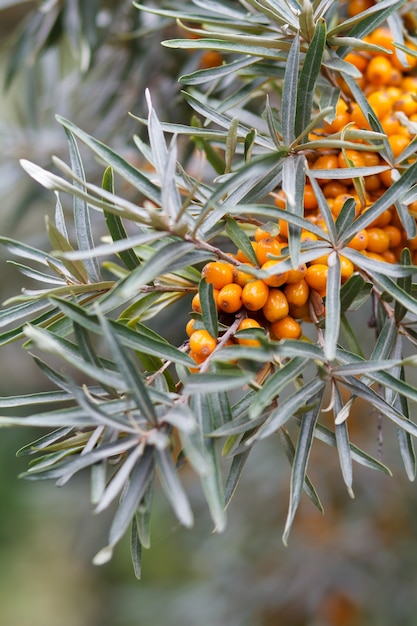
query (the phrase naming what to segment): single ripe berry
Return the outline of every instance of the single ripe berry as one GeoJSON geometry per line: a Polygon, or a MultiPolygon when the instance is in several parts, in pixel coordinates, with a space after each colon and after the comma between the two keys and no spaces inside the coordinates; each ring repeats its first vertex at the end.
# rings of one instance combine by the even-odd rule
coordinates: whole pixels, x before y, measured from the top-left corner
{"type": "Polygon", "coordinates": [[[309,287],[319,292],[321,292],[326,289],[328,269],[328,265],[322,264],[315,264],[308,267],[307,270],[305,279],[309,287]]]}
{"type": "Polygon", "coordinates": [[[298,339],[302,333],[302,329],[300,323],[290,316],[287,316],[282,319],[271,324],[270,327],[270,332],[273,339],[298,339]]]}
{"type": "Polygon", "coordinates": [[[303,278],[297,282],[291,283],[287,283],[284,289],[284,293],[290,306],[293,305],[297,307],[301,307],[307,302],[309,295],[309,286],[305,279],[303,278]]]}
{"type": "Polygon", "coordinates": [[[234,313],[238,311],[242,306],[242,287],[235,283],[231,283],[224,286],[219,292],[217,296],[217,304],[219,309],[227,313],[234,313]]]}
{"type": "Polygon", "coordinates": [[[390,242],[389,235],[381,228],[376,227],[372,227],[367,229],[368,235],[368,241],[367,250],[370,252],[379,253],[379,254],[384,252],[390,247],[390,242]]]}
{"type": "Polygon", "coordinates": [[[226,285],[233,282],[233,272],[234,268],[231,264],[221,261],[214,261],[206,264],[203,268],[202,273],[202,277],[205,278],[206,282],[212,284],[215,289],[220,289],[226,285]]]}
{"type": "Polygon", "coordinates": [[[205,330],[203,329],[201,330],[196,330],[191,336],[189,340],[189,346],[191,351],[198,357],[205,358],[211,354],[214,350],[217,344],[216,340],[205,330]]]}
{"type": "Polygon", "coordinates": [[[341,275],[341,281],[344,282],[350,278],[354,272],[354,266],[350,259],[342,255],[339,256],[340,261],[341,275]]]}
{"type": "Polygon", "coordinates": [[[264,281],[259,279],[248,283],[243,287],[242,296],[242,300],[243,304],[248,310],[252,311],[256,311],[261,309],[265,304],[268,298],[269,292],[269,287],[264,281]]]}
{"type": "MultiPolygon", "coordinates": [[[[261,328],[261,325],[255,320],[251,318],[244,318],[240,323],[238,327],[237,331],[255,328],[261,328]]],[[[238,344],[253,347],[258,347],[260,344],[259,340],[246,338],[242,337],[236,337],[238,344]]]]}
{"type": "MultiPolygon", "coordinates": [[[[254,276],[238,268],[241,266],[234,268],[233,277],[234,284],[235,283],[239,285],[243,288],[245,284],[254,280],[254,276]]],[[[256,267],[251,263],[247,263],[244,265],[248,265],[251,267],[256,267]]]]}
{"type": "Polygon", "coordinates": [[[194,327],[195,325],[195,319],[192,318],[187,322],[185,330],[188,337],[190,337],[195,331],[194,327]]]}
{"type": "Polygon", "coordinates": [[[304,278],[307,270],[307,266],[303,263],[298,266],[298,268],[289,270],[288,273],[287,279],[286,283],[297,283],[303,278],[304,278]]]}
{"type": "Polygon", "coordinates": [[[286,297],[280,289],[270,288],[268,299],[262,309],[263,314],[266,319],[270,322],[274,322],[279,320],[287,316],[289,312],[289,308],[288,301],[286,297]]]}
{"type": "MultiPolygon", "coordinates": [[[[282,285],[287,282],[288,275],[287,271],[282,272],[276,271],[278,272],[273,274],[267,278],[262,279],[268,286],[273,287],[278,287],[282,285]]],[[[267,260],[262,266],[262,270],[269,270],[272,268],[278,270],[279,266],[279,262],[272,260],[267,260]]]]}
{"type": "Polygon", "coordinates": [[[392,71],[392,65],[386,56],[381,55],[377,55],[369,61],[365,74],[367,79],[371,83],[376,86],[380,86],[388,84],[392,71]]]}
{"type": "Polygon", "coordinates": [[[277,239],[269,237],[270,238],[265,238],[258,241],[257,244],[256,254],[259,265],[261,266],[269,259],[269,255],[279,256],[284,245],[277,240],[277,239]]]}

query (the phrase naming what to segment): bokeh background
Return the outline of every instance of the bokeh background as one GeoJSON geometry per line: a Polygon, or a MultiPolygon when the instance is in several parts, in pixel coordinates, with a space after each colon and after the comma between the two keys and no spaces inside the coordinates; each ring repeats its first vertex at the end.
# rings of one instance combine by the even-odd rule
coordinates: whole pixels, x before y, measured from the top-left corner
{"type": "MultiPolygon", "coordinates": [[[[326,512],[323,517],[306,498],[301,505],[287,548],[281,542],[288,501],[290,468],[277,441],[265,441],[252,453],[236,495],[230,506],[227,532],[215,535],[198,483],[190,472],[184,476],[196,516],[195,529],[184,531],[177,523],[164,499],[156,493],[151,549],[143,555],[143,581],[137,582],[131,569],[128,540],[121,542],[111,563],[99,568],[92,565],[92,558],[105,543],[111,513],[92,516],[87,476],[81,476],[61,490],[48,482],[27,482],[17,479],[26,466],[25,458],[16,458],[17,449],[40,434],[26,429],[0,429],[0,626],[294,626],[414,626],[417,622],[417,491],[402,469],[394,427],[383,423],[382,460],[392,468],[393,478],[355,465],[354,481],[355,499],[351,501],[343,485],[335,451],[318,442],[312,451],[310,476],[317,487],[326,512]]],[[[127,2],[59,0],[44,3],[0,0],[0,234],[48,248],[44,233],[44,215],[53,215],[55,199],[22,173],[17,160],[25,158],[50,167],[52,153],[66,159],[66,139],[53,115],[60,113],[135,161],[138,157],[130,137],[144,130],[127,114],[145,115],[144,89],[149,86],[161,120],[188,121],[189,114],[179,96],[177,77],[202,62],[199,56],[164,51],[159,42],[175,34],[175,25],[142,15],[127,2]]],[[[28,355],[15,343],[0,351],[0,396],[45,389],[45,384],[28,355]]],[[[375,455],[379,445],[377,417],[368,407],[357,405],[351,419],[353,440],[375,455]]],[[[0,248],[0,294],[2,302],[26,283],[13,266],[6,264],[7,254],[0,248]]],[[[101,166],[86,152],[85,163],[89,180],[100,181],[101,166]]],[[[170,338],[183,339],[183,322],[178,314],[178,323],[169,327],[170,338]]],[[[362,312],[357,320],[365,347],[370,335],[362,312]]],[[[172,316],[157,320],[165,330],[172,316]]]]}

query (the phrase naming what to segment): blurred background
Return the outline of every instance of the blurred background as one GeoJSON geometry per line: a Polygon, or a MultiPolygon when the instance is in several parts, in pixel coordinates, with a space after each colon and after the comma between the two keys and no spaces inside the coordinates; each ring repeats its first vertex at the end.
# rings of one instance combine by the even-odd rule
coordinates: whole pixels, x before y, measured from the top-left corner
{"type": "MultiPolygon", "coordinates": [[[[87,476],[79,478],[60,490],[47,482],[27,482],[17,479],[26,466],[26,458],[15,458],[16,449],[40,435],[27,429],[0,429],[0,622],[1,626],[305,626],[414,626],[417,622],[417,524],[417,496],[415,484],[409,483],[401,466],[394,428],[384,422],[382,460],[393,470],[393,478],[355,465],[354,481],[355,499],[351,501],[342,483],[336,452],[318,441],[312,450],[311,475],[326,511],[323,517],[306,498],[302,503],[286,549],[281,542],[289,494],[289,466],[277,441],[264,441],[251,455],[236,495],[229,508],[229,524],[223,536],[214,534],[198,483],[190,472],[185,478],[196,517],[195,529],[186,531],[179,527],[165,500],[156,493],[151,549],[144,554],[142,582],[136,581],[131,567],[128,540],[119,544],[112,562],[100,568],[92,566],[92,557],[105,544],[111,514],[92,516],[87,476]]],[[[188,121],[189,115],[179,96],[177,77],[203,62],[198,55],[163,50],[159,42],[176,34],[174,24],[138,12],[129,1],[69,0],[38,2],[0,0],[0,196],[0,234],[48,249],[44,231],[44,215],[53,215],[55,198],[26,177],[17,161],[23,157],[45,167],[51,166],[51,154],[67,160],[66,137],[54,117],[57,112],[133,160],[139,159],[130,137],[144,131],[127,113],[145,116],[144,89],[149,86],[160,118],[167,121],[188,121]]],[[[0,395],[27,393],[46,388],[28,354],[14,344],[0,349],[0,395]]],[[[378,442],[377,418],[368,407],[357,405],[351,419],[352,440],[377,455],[378,442]]],[[[25,284],[12,265],[6,265],[6,252],[0,248],[0,294],[2,302],[25,284]]],[[[90,154],[85,159],[88,180],[99,182],[103,170],[90,154]]],[[[169,329],[173,337],[184,338],[182,319],[169,329]]],[[[364,323],[361,311],[362,340],[364,346],[371,332],[364,323]]]]}

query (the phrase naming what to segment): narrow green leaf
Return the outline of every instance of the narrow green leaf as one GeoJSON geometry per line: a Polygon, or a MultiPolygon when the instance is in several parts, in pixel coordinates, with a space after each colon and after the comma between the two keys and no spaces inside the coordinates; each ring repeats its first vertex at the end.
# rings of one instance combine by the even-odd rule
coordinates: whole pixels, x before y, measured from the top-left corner
{"type": "Polygon", "coordinates": [[[290,360],[265,381],[261,388],[256,394],[253,400],[250,410],[250,419],[256,418],[263,412],[266,407],[271,406],[273,401],[282,392],[285,387],[296,380],[299,375],[309,362],[301,357],[297,357],[290,360]]]}
{"type": "Polygon", "coordinates": [[[317,393],[312,399],[315,404],[314,408],[303,416],[300,427],[300,431],[295,452],[292,468],[290,488],[290,500],[288,513],[282,538],[284,545],[287,545],[290,531],[301,497],[305,482],[306,472],[309,457],[314,437],[314,432],[321,405],[321,398],[322,394],[317,393]]]}
{"type": "Polygon", "coordinates": [[[328,274],[327,279],[326,302],[325,329],[325,336],[324,353],[326,358],[330,361],[334,360],[336,355],[336,349],[339,336],[341,308],[340,299],[341,269],[339,256],[336,252],[332,252],[329,257],[328,262],[328,274]]]}
{"type": "Polygon", "coordinates": [[[141,578],[141,556],[142,548],[140,539],[138,531],[138,527],[135,515],[132,520],[131,533],[130,549],[131,555],[133,568],[134,570],[135,576],[139,581],[141,578]]]}
{"type": "Polygon", "coordinates": [[[284,144],[288,146],[295,140],[295,119],[296,113],[297,91],[298,76],[299,66],[300,48],[299,34],[297,33],[294,38],[289,52],[285,71],[282,92],[282,106],[281,111],[282,129],[282,133],[284,144]]]}
{"type": "Polygon", "coordinates": [[[229,371],[226,371],[221,374],[213,374],[209,373],[205,374],[194,374],[189,376],[184,386],[184,391],[189,394],[208,393],[215,393],[221,391],[227,391],[235,389],[242,388],[254,378],[252,373],[233,370],[229,371]]]}
{"type": "Polygon", "coordinates": [[[349,310],[355,310],[361,306],[370,296],[372,289],[372,285],[370,282],[366,282],[360,274],[354,273],[342,286],[340,291],[341,309],[342,314],[349,310]]]}
{"type": "MultiPolygon", "coordinates": [[[[128,236],[122,222],[121,218],[117,215],[112,214],[107,211],[104,211],[104,216],[106,223],[108,229],[113,241],[127,240],[128,236]]],[[[137,256],[132,248],[127,249],[119,252],[120,257],[127,269],[132,270],[136,268],[140,263],[137,256]]],[[[103,176],[102,185],[105,190],[111,193],[114,193],[114,177],[113,170],[110,166],[106,168],[103,176]]]]}
{"type": "Polygon", "coordinates": [[[321,18],[317,21],[314,34],[307,50],[303,66],[300,73],[298,82],[296,111],[295,120],[295,136],[300,135],[310,120],[313,102],[315,84],[320,73],[321,65],[326,42],[326,22],[321,18]]]}
{"type": "Polygon", "coordinates": [[[226,232],[229,237],[237,247],[237,248],[241,250],[250,261],[256,266],[258,265],[257,257],[252,246],[251,241],[247,235],[244,231],[238,224],[234,218],[230,216],[226,216],[226,232]]]}
{"type": "MultiPolygon", "coordinates": [[[[279,429],[278,434],[279,435],[281,444],[288,459],[292,468],[294,461],[295,451],[295,447],[289,434],[286,428],[284,427],[279,429]]],[[[316,491],[310,479],[306,473],[303,488],[305,492],[310,499],[316,507],[323,515],[324,509],[316,491]]]]}
{"type": "Polygon", "coordinates": [[[341,395],[337,385],[333,386],[334,413],[336,425],[335,426],[335,436],[341,470],[343,478],[349,494],[351,498],[355,498],[352,487],[353,478],[352,469],[352,459],[347,424],[347,420],[343,420],[341,423],[338,423],[337,417],[343,409],[343,403],[341,395]]]}
{"type": "Polygon", "coordinates": [[[177,475],[177,472],[173,464],[170,452],[166,449],[161,449],[155,448],[155,455],[156,465],[163,489],[166,496],[173,509],[176,516],[180,523],[186,527],[191,527],[193,524],[193,514],[187,497],[183,487],[177,475]]]}
{"type": "MultiPolygon", "coordinates": [[[[86,201],[74,195],[73,200],[74,223],[78,246],[79,250],[93,250],[95,246],[93,236],[88,205],[86,201]]],[[[64,128],[67,137],[69,148],[71,165],[76,177],[73,182],[75,186],[84,190],[84,186],[77,181],[77,179],[85,182],[85,176],[84,169],[79,150],[73,134],[68,128],[64,128]]],[[[90,282],[99,282],[101,279],[101,274],[99,266],[95,258],[87,258],[84,263],[88,276],[90,282]]]]}
{"type": "MultiPolygon", "coordinates": [[[[412,275],[410,275],[398,278],[397,283],[398,287],[407,294],[411,294],[412,284],[412,275]]],[[[404,318],[408,311],[407,307],[402,304],[396,299],[394,307],[395,320],[398,324],[404,318]]],[[[411,265],[412,263],[410,249],[406,248],[402,250],[401,257],[401,265],[411,265]]]]}

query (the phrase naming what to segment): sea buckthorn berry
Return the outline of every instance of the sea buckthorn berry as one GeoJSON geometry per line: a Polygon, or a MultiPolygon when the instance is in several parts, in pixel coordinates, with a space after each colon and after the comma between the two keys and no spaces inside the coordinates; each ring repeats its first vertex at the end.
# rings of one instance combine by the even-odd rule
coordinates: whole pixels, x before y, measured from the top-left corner
{"type": "MultiPolygon", "coordinates": [[[[288,271],[280,272],[279,271],[267,278],[261,279],[270,287],[278,287],[287,282],[288,275],[288,271]]],[[[261,270],[267,270],[275,267],[277,270],[279,266],[277,261],[273,260],[267,260],[262,266],[261,270]]]]}
{"type": "Polygon", "coordinates": [[[219,309],[227,313],[234,313],[238,311],[242,306],[242,287],[235,283],[231,283],[224,286],[219,292],[217,296],[217,304],[219,309]]]}
{"type": "Polygon", "coordinates": [[[371,193],[376,191],[381,188],[382,184],[380,177],[376,174],[375,174],[364,177],[364,183],[366,191],[371,193]]]}
{"type": "MultiPolygon", "coordinates": [[[[355,199],[355,197],[351,194],[347,193],[343,193],[335,197],[334,200],[333,206],[331,208],[332,214],[336,217],[339,215],[346,201],[350,199],[355,199]]],[[[358,203],[356,203],[356,211],[358,208],[358,203]]]]}
{"type": "Polygon", "coordinates": [[[309,302],[306,302],[303,306],[298,306],[290,304],[289,307],[289,312],[291,317],[305,321],[310,323],[313,321],[311,317],[310,310],[309,302]]]}
{"type": "Polygon", "coordinates": [[[299,339],[302,333],[302,329],[300,324],[294,318],[290,316],[286,316],[286,317],[271,324],[270,329],[271,335],[273,339],[299,339]]]}
{"type": "Polygon", "coordinates": [[[194,331],[195,319],[191,318],[187,323],[185,328],[187,336],[190,337],[194,331]]]}
{"type": "Polygon", "coordinates": [[[365,162],[360,152],[355,150],[348,149],[346,151],[345,149],[346,157],[341,150],[338,157],[339,167],[343,168],[352,167],[361,167],[365,166],[365,162]]]}
{"type": "MultiPolygon", "coordinates": [[[[253,262],[245,255],[245,254],[240,248],[237,252],[237,258],[240,262],[248,264],[253,262]]],[[[258,246],[258,242],[251,242],[251,244],[256,256],[257,246],[258,246]]]]}
{"type": "MultiPolygon", "coordinates": [[[[237,330],[243,330],[255,328],[262,328],[258,321],[252,318],[244,318],[240,323],[237,330]]],[[[243,336],[242,338],[236,337],[237,342],[241,345],[256,347],[260,346],[260,342],[259,340],[244,338],[243,336]]]]}
{"type": "Polygon", "coordinates": [[[341,281],[344,282],[354,273],[354,266],[350,259],[342,255],[339,256],[340,261],[341,273],[341,281]]]}
{"type": "Polygon", "coordinates": [[[376,28],[369,36],[367,40],[371,43],[380,46],[384,48],[388,51],[394,52],[395,48],[393,44],[393,37],[391,32],[389,28],[385,26],[376,28]]]}
{"type": "MultiPolygon", "coordinates": [[[[244,271],[237,266],[235,266],[233,274],[233,282],[239,285],[243,288],[245,284],[254,280],[254,276],[244,271]]],[[[252,267],[256,267],[251,263],[246,263],[245,265],[252,267]]]]}
{"type": "Polygon", "coordinates": [[[308,267],[307,270],[305,279],[310,288],[314,289],[320,292],[326,288],[327,282],[328,269],[328,265],[322,264],[315,264],[308,267]]]}
{"type": "Polygon", "coordinates": [[[394,181],[393,176],[393,172],[396,170],[390,169],[384,171],[379,173],[379,178],[380,176],[381,181],[385,187],[389,188],[394,181]]]}
{"type": "Polygon", "coordinates": [[[283,292],[280,289],[270,288],[268,299],[262,309],[263,314],[266,319],[270,322],[274,322],[279,320],[287,316],[289,312],[289,307],[287,299],[283,292]]]}
{"type": "Polygon", "coordinates": [[[303,306],[307,302],[309,295],[309,286],[304,278],[301,278],[298,282],[290,283],[287,282],[284,289],[284,293],[290,306],[293,305],[299,307],[303,306]]]}
{"type": "Polygon", "coordinates": [[[208,69],[220,66],[223,64],[223,57],[218,51],[214,50],[206,50],[202,55],[199,62],[199,69],[208,69]]]}
{"type": "Polygon", "coordinates": [[[289,231],[288,233],[289,226],[287,221],[285,220],[280,218],[278,222],[279,228],[279,236],[285,239],[288,239],[289,231]]]}
{"type": "Polygon", "coordinates": [[[332,198],[336,198],[338,195],[346,193],[348,188],[343,182],[335,180],[327,182],[323,187],[323,193],[327,199],[332,198]]]}
{"type": "Polygon", "coordinates": [[[381,121],[380,119],[381,125],[383,130],[386,135],[398,134],[400,132],[401,124],[399,120],[392,114],[385,115],[381,121]]]}
{"type": "Polygon", "coordinates": [[[368,151],[364,151],[362,152],[361,153],[362,159],[364,160],[365,166],[376,166],[380,165],[380,161],[379,154],[376,152],[368,151]]]}
{"type": "Polygon", "coordinates": [[[269,255],[279,256],[284,245],[274,238],[270,238],[262,239],[257,243],[256,254],[260,267],[269,259],[269,255]]]}
{"type": "MultiPolygon", "coordinates": [[[[364,72],[368,64],[369,58],[364,53],[358,52],[349,52],[344,58],[345,61],[350,63],[356,67],[359,71],[364,72]]],[[[373,5],[373,0],[364,0],[366,2],[371,2],[371,5],[373,5]]],[[[348,3],[351,4],[353,3],[348,3]]]]}
{"type": "Polygon", "coordinates": [[[377,227],[367,228],[368,236],[368,240],[367,251],[370,252],[379,253],[379,254],[384,252],[389,248],[390,242],[388,234],[381,228],[377,227]]]}
{"type": "Polygon", "coordinates": [[[392,64],[386,56],[377,55],[369,61],[365,74],[367,80],[371,83],[376,86],[382,86],[388,84],[392,71],[392,64]]]}
{"type": "Polygon", "coordinates": [[[405,92],[417,92],[417,76],[404,76],[402,80],[401,87],[405,92]]]}
{"type": "MultiPolygon", "coordinates": [[[[258,242],[262,239],[268,239],[272,237],[273,235],[267,230],[262,229],[264,228],[258,227],[255,232],[254,237],[254,241],[258,242]]],[[[278,232],[278,227],[277,230],[278,232]]]]}
{"type": "MultiPolygon", "coordinates": [[[[189,355],[195,362],[198,365],[202,364],[205,360],[206,357],[197,354],[190,350],[189,355]]],[[[194,372],[198,372],[198,368],[192,368],[191,366],[190,371],[194,372]]]]}
{"type": "MultiPolygon", "coordinates": [[[[398,56],[398,52],[395,48],[393,58],[393,65],[401,71],[409,71],[417,66],[417,61],[416,57],[406,53],[407,66],[403,64],[400,60],[398,56]]],[[[405,42],[406,47],[410,49],[415,51],[417,49],[415,44],[410,40],[405,42]]]]}
{"type": "Polygon", "coordinates": [[[300,238],[302,242],[309,241],[316,241],[318,240],[318,236],[311,232],[307,230],[303,230],[301,233],[300,238]]]}
{"type": "Polygon", "coordinates": [[[383,118],[391,112],[392,108],[393,99],[386,91],[378,90],[368,95],[368,102],[371,107],[374,111],[379,119],[383,118]]]}
{"type": "Polygon", "coordinates": [[[284,191],[283,190],[279,190],[278,192],[274,194],[274,201],[275,205],[279,208],[284,209],[286,208],[286,196],[284,191]]]}
{"type": "MultiPolygon", "coordinates": [[[[200,313],[202,312],[200,299],[199,293],[196,293],[192,300],[192,304],[191,305],[194,312],[200,313]]],[[[214,288],[213,291],[213,298],[215,303],[217,304],[217,298],[219,291],[218,289],[214,288]]]]}
{"type": "Polygon", "coordinates": [[[307,270],[307,266],[303,263],[298,266],[298,268],[289,270],[288,273],[287,280],[286,282],[290,284],[294,283],[298,283],[302,278],[304,278],[307,270]]]}
{"type": "MultiPolygon", "coordinates": [[[[336,154],[324,154],[319,156],[311,168],[313,170],[327,170],[334,169],[338,168],[338,159],[336,154]]],[[[328,179],[317,178],[317,182],[322,185],[325,185],[328,181],[328,179]]],[[[316,205],[312,207],[306,206],[306,190],[305,193],[305,199],[304,197],[305,208],[317,208],[317,201],[314,195],[315,204],[316,205]]]]}
{"type": "Polygon", "coordinates": [[[366,229],[363,229],[357,233],[349,242],[346,246],[359,251],[364,251],[367,247],[369,238],[368,233],[366,229]]]}
{"type": "MultiPolygon", "coordinates": [[[[405,246],[409,248],[412,252],[413,251],[417,250],[417,235],[416,237],[409,239],[408,238],[405,242],[405,246]]],[[[413,262],[414,264],[414,261],[413,262]]]]}
{"type": "Polygon", "coordinates": [[[391,147],[394,157],[397,158],[409,144],[409,139],[405,136],[401,134],[393,134],[388,137],[388,141],[391,147]]]}
{"type": "Polygon", "coordinates": [[[234,267],[230,264],[222,261],[208,262],[203,268],[202,272],[202,276],[206,281],[207,283],[212,284],[215,289],[220,289],[226,285],[233,282],[233,273],[234,267]]]}
{"type": "Polygon", "coordinates": [[[347,12],[349,17],[353,17],[366,10],[374,5],[374,0],[349,0],[347,7],[347,12]]]}
{"type": "Polygon", "coordinates": [[[339,99],[336,105],[336,115],[334,120],[329,123],[325,122],[323,126],[326,133],[334,133],[338,132],[344,128],[351,120],[350,113],[348,112],[348,108],[345,102],[341,99],[339,99]]]}
{"type": "Polygon", "coordinates": [[[402,232],[397,226],[389,224],[382,229],[387,233],[390,241],[389,246],[390,248],[394,248],[400,245],[402,241],[402,232]]]}
{"type": "Polygon", "coordinates": [[[369,129],[371,128],[368,120],[365,116],[360,107],[357,103],[352,103],[351,108],[352,109],[351,114],[351,119],[354,124],[359,128],[364,129],[369,129]]]}
{"type": "Polygon", "coordinates": [[[262,280],[255,280],[248,283],[243,287],[242,296],[242,300],[243,304],[248,310],[252,311],[256,311],[262,309],[266,302],[268,298],[269,292],[269,288],[267,284],[262,280]]]}
{"type": "Polygon", "coordinates": [[[382,253],[383,259],[384,257],[385,262],[392,263],[390,264],[396,263],[397,259],[395,253],[391,250],[389,249],[382,253]]]}
{"type": "Polygon", "coordinates": [[[214,350],[217,344],[216,340],[205,330],[197,330],[190,336],[189,342],[190,350],[199,357],[203,357],[205,358],[211,354],[214,350]]]}
{"type": "Polygon", "coordinates": [[[382,228],[386,226],[390,223],[392,218],[392,214],[391,210],[387,209],[386,210],[382,212],[379,216],[372,221],[368,228],[377,227],[382,228]]]}
{"type": "Polygon", "coordinates": [[[304,191],[304,208],[307,210],[312,210],[317,208],[318,207],[318,203],[313,189],[311,185],[309,184],[305,184],[304,191]]]}

